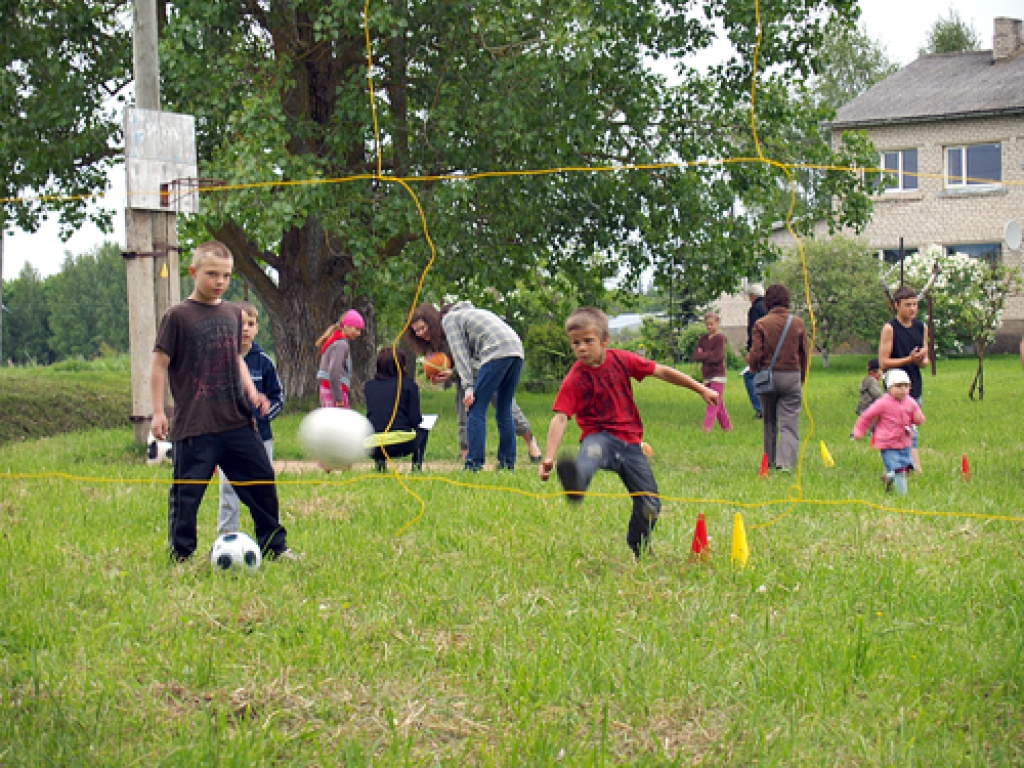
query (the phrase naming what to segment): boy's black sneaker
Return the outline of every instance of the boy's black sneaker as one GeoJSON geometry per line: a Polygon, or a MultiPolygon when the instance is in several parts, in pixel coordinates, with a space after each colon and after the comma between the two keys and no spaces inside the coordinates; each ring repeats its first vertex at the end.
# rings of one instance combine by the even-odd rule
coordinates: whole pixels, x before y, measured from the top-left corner
{"type": "Polygon", "coordinates": [[[563,487],[567,494],[567,500],[572,503],[578,504],[583,502],[583,488],[579,478],[576,462],[573,458],[563,458],[557,461],[556,469],[559,479],[563,487]]]}

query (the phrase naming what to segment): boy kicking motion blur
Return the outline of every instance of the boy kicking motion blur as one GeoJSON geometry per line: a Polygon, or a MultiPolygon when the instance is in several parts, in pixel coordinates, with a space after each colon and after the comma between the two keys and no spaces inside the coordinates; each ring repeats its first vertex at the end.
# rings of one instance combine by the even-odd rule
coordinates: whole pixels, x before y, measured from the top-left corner
{"type": "Polygon", "coordinates": [[[575,416],[582,432],[581,446],[577,459],[565,458],[558,461],[557,473],[570,502],[582,502],[584,493],[598,470],[605,469],[618,474],[633,497],[633,510],[627,533],[627,542],[638,559],[643,553],[660,514],[661,504],[658,487],[649,463],[641,448],[643,425],[632,393],[631,378],[640,381],[650,375],[698,393],[708,405],[717,405],[719,394],[674,369],[640,357],[630,352],[609,348],[608,318],[602,310],[586,307],[575,310],[566,321],[566,328],[577,360],[562,384],[553,407],[556,414],[551,421],[544,458],[540,466],[540,479],[549,479],[569,419],[575,416]]]}

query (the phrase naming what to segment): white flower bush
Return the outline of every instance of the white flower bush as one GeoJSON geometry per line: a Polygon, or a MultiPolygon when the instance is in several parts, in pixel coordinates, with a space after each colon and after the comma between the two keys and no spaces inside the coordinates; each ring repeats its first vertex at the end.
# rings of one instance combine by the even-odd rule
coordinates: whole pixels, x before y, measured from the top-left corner
{"type": "MultiPolygon", "coordinates": [[[[935,343],[938,354],[963,353],[968,345],[973,345],[976,352],[982,352],[994,341],[995,331],[999,328],[1007,294],[1020,286],[1017,271],[960,253],[947,254],[941,246],[933,244],[923,251],[908,257],[905,263],[905,279],[908,286],[920,291],[926,285],[932,274],[933,265],[938,263],[940,272],[930,292],[933,300],[935,343]]],[[[923,299],[919,317],[927,323],[927,304],[923,299]]]]}

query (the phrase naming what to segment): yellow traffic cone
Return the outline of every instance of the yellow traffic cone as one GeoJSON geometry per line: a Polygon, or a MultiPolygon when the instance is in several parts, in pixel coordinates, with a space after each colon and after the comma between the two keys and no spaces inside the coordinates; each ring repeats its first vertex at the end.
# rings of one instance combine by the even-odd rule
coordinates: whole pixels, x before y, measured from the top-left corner
{"type": "Polygon", "coordinates": [[[835,462],[824,442],[825,441],[820,441],[821,452],[823,464],[827,468],[835,467],[835,462]]]}
{"type": "Polygon", "coordinates": [[[744,525],[741,514],[737,512],[734,519],[734,527],[731,558],[733,563],[741,568],[745,567],[749,558],[749,548],[744,525]]]}

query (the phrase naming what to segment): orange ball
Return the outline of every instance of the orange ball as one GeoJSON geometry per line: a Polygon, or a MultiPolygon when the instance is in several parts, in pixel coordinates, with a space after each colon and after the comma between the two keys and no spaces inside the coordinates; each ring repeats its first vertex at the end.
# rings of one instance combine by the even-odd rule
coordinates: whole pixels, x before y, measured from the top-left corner
{"type": "Polygon", "coordinates": [[[451,369],[451,361],[447,355],[443,352],[438,352],[424,359],[423,366],[425,375],[428,379],[432,379],[440,373],[451,369]]]}

